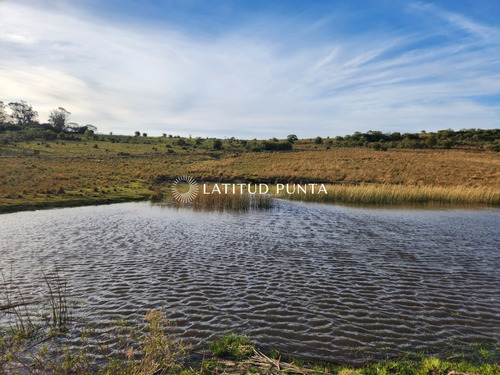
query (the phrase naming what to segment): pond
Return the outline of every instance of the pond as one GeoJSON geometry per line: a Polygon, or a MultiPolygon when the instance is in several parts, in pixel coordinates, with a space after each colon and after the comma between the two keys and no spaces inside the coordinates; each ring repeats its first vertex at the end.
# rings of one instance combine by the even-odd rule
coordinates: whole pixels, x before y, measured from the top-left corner
{"type": "Polygon", "coordinates": [[[146,202],[47,210],[0,215],[0,269],[23,287],[27,294],[37,293],[42,273],[59,268],[68,280],[70,296],[83,302],[78,314],[99,325],[107,325],[115,316],[140,321],[147,310],[164,307],[168,317],[176,324],[178,335],[195,344],[204,343],[227,330],[245,333],[260,344],[291,354],[333,360],[372,356],[379,358],[404,352],[439,351],[452,345],[472,343],[495,343],[500,337],[500,209],[402,209],[362,208],[280,201],[274,209],[243,212],[206,212],[183,208],[153,206],[146,202]]]}

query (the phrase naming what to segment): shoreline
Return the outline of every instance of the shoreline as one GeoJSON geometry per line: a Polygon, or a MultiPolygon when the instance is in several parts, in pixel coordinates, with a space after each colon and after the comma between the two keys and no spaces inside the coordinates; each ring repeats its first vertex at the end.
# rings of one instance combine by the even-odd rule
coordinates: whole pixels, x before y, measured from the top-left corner
{"type": "Polygon", "coordinates": [[[45,210],[60,208],[72,208],[90,206],[95,206],[113,204],[133,202],[148,201],[150,197],[120,197],[116,198],[110,198],[91,200],[93,199],[73,199],[58,201],[46,201],[30,203],[6,205],[0,204],[0,215],[5,214],[30,211],[45,210]]]}
{"type": "MultiPolygon", "coordinates": [[[[347,205],[351,206],[377,208],[396,208],[400,207],[423,208],[428,207],[465,208],[500,208],[500,190],[488,188],[446,187],[436,187],[393,185],[367,184],[357,185],[338,185],[326,184],[327,194],[278,194],[274,191],[270,192],[271,198],[314,203],[347,205]]],[[[0,201],[0,214],[49,209],[104,205],[120,203],[147,201],[154,202],[154,198],[157,191],[152,191],[148,193],[108,197],[96,196],[77,197],[59,196],[55,199],[31,200],[20,202],[21,198],[13,199],[13,204],[6,204],[5,200],[0,201]]],[[[171,199],[170,195],[163,188],[161,194],[171,199]]],[[[215,200],[223,198],[225,194],[215,195],[215,200]]]]}

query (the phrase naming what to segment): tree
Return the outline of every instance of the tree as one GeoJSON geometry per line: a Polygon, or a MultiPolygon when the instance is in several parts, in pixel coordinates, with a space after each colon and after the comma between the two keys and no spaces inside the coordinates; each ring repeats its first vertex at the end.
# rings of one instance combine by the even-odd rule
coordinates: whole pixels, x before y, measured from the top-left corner
{"type": "Polygon", "coordinates": [[[143,137],[147,137],[148,134],[144,132],[142,135],[143,137]]]}
{"type": "Polygon", "coordinates": [[[287,136],[287,140],[288,142],[293,144],[294,142],[298,140],[298,138],[295,134],[291,134],[287,136]]]}
{"type": "Polygon", "coordinates": [[[8,105],[12,111],[11,117],[14,122],[15,123],[22,126],[26,126],[33,125],[37,123],[38,112],[33,110],[32,106],[27,104],[24,100],[20,102],[12,102],[8,104],[8,105]]]}
{"type": "Polygon", "coordinates": [[[322,144],[323,142],[322,138],[318,136],[318,137],[315,138],[314,141],[315,144],[322,144]]]}
{"type": "Polygon", "coordinates": [[[434,136],[434,135],[431,136],[426,139],[426,145],[431,148],[435,146],[437,144],[437,140],[434,136]]]}
{"type": "Polygon", "coordinates": [[[55,109],[50,112],[49,119],[49,124],[51,124],[53,128],[56,132],[60,132],[65,131],[67,126],[67,122],[71,113],[62,107],[57,108],[59,109],[55,109]]]}
{"type": "Polygon", "coordinates": [[[8,115],[6,111],[6,107],[3,101],[0,101],[0,124],[6,124],[10,122],[10,116],[8,115]]]}
{"type": "Polygon", "coordinates": [[[65,126],[65,130],[72,133],[82,134],[85,132],[86,128],[86,127],[81,126],[77,123],[73,122],[67,122],[65,126]]]}
{"type": "Polygon", "coordinates": [[[87,130],[89,130],[93,132],[94,134],[97,130],[97,127],[91,124],[86,124],[85,126],[87,130]]]}
{"type": "Polygon", "coordinates": [[[139,131],[135,131],[135,136],[138,137],[139,137],[141,133],[139,131]]]}

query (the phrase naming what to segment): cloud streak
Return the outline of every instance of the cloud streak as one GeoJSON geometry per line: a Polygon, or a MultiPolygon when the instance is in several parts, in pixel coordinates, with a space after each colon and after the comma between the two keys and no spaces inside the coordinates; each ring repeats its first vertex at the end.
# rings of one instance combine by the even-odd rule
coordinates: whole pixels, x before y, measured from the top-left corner
{"type": "MultiPolygon", "coordinates": [[[[265,17],[214,37],[198,36],[168,25],[136,23],[132,25],[100,17],[62,2],[56,10],[7,1],[0,3],[0,11],[3,16],[0,31],[0,101],[27,100],[40,112],[42,122],[46,118],[50,109],[61,106],[72,112],[74,121],[95,124],[101,132],[129,133],[138,130],[154,134],[168,133],[197,136],[280,137],[293,133],[303,137],[341,135],[359,130],[408,131],[479,127],[486,128],[499,127],[500,106],[480,99],[486,95],[499,95],[500,69],[499,30],[448,11],[416,2],[411,10],[416,21],[432,18],[438,26],[429,29],[389,30],[355,34],[347,38],[332,33],[309,43],[307,39],[280,38],[276,28],[267,34],[262,25],[270,24],[265,17]],[[451,37],[456,28],[460,28],[465,34],[451,37]]],[[[311,23],[288,18],[287,23],[316,34],[331,21],[325,16],[311,23]]]]}

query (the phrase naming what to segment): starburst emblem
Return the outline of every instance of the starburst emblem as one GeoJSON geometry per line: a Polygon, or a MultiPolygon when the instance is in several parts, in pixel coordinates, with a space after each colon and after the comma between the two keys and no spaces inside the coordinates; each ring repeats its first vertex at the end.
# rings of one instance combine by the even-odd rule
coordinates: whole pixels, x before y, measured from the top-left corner
{"type": "Polygon", "coordinates": [[[173,198],[182,203],[188,203],[193,201],[198,193],[198,185],[197,181],[193,178],[189,176],[180,176],[175,179],[171,188],[173,198]],[[187,185],[188,190],[183,192],[179,188],[183,185],[187,185]]]}

